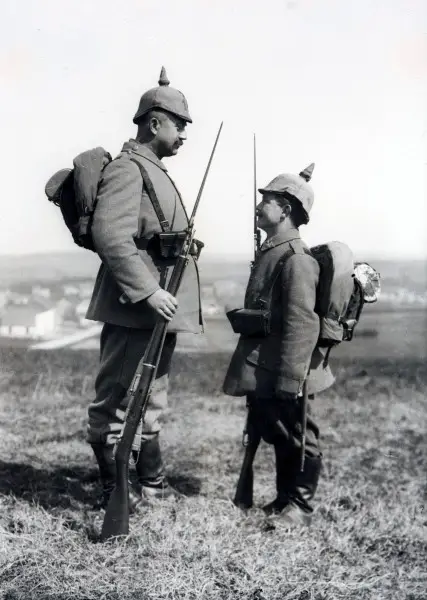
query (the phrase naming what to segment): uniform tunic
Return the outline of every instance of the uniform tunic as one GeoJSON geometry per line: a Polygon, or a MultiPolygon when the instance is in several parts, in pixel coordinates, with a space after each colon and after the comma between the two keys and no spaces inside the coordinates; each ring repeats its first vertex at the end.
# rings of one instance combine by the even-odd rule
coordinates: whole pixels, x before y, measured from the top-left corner
{"type": "MultiPolygon", "coordinates": [[[[102,261],[87,314],[88,319],[104,322],[101,338],[100,368],[95,384],[96,397],[89,407],[88,442],[114,444],[121,432],[126,407],[124,399],[138,363],[144,353],[158,315],[144,300],[160,288],[166,288],[175,260],[160,258],[150,244],[154,234],[162,231],[159,221],[145,188],[139,168],[131,159],[138,161],[148,173],[163,212],[173,231],[181,231],[188,226],[188,218],[182,200],[164,165],[151,150],[131,139],[125,143],[119,156],[104,169],[98,192],[92,232],[95,247],[102,261]]],[[[196,261],[191,256],[177,296],[179,308],[169,325],[164,350],[145,418],[143,436],[147,439],[160,431],[159,420],[167,404],[168,374],[177,332],[200,333],[203,329],[198,271],[196,261]]]]}
{"type": "Polygon", "coordinates": [[[314,310],[316,299],[316,289],[319,277],[319,267],[316,259],[304,252],[305,246],[297,229],[292,229],[265,242],[259,252],[247,286],[245,301],[245,308],[259,308],[258,301],[266,283],[270,280],[278,262],[286,252],[291,251],[291,255],[286,260],[273,288],[271,303],[271,333],[265,337],[240,337],[225,379],[224,388],[225,393],[234,396],[240,396],[252,393],[260,397],[272,397],[278,392],[286,392],[296,395],[300,393],[309,368],[308,388],[310,395],[319,392],[330,386],[334,381],[329,366],[323,367],[324,353],[316,347],[319,334],[319,318],[314,310]]]}
{"type": "MultiPolygon", "coordinates": [[[[279,399],[282,392],[296,396],[301,395],[303,384],[310,369],[308,380],[308,390],[310,397],[332,385],[334,378],[329,367],[323,365],[324,353],[316,346],[319,334],[319,317],[315,312],[316,292],[319,276],[319,266],[315,258],[304,252],[305,246],[297,229],[291,229],[266,241],[258,253],[247,287],[245,299],[245,308],[259,308],[258,302],[267,282],[271,280],[277,264],[286,252],[290,254],[283,265],[272,290],[270,334],[264,337],[246,337],[241,335],[229,366],[223,386],[224,393],[233,396],[247,396],[254,408],[254,415],[261,427],[264,412],[273,402],[274,410],[279,410],[282,420],[290,430],[295,430],[301,416],[296,401],[279,399]]],[[[320,452],[318,442],[319,430],[311,415],[307,418],[307,432],[306,453],[311,456],[318,456],[320,452]]],[[[274,433],[269,432],[272,443],[280,443],[274,433]]]]}

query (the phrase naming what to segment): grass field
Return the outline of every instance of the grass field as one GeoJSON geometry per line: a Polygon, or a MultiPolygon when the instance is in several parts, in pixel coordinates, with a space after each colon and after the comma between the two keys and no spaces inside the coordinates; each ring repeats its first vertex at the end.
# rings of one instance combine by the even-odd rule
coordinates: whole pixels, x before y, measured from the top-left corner
{"type": "MultiPolygon", "coordinates": [[[[427,364],[418,358],[343,358],[335,361],[336,386],[315,400],[314,408],[323,434],[324,466],[312,528],[287,530],[278,518],[265,518],[259,507],[244,515],[231,502],[242,455],[240,442],[244,416],[243,401],[222,396],[220,387],[229,356],[223,353],[175,354],[170,408],[162,439],[170,479],[184,495],[179,501],[161,506],[131,517],[131,535],[119,542],[101,544],[96,540],[102,516],[90,509],[98,485],[94,460],[84,438],[87,405],[91,395],[98,357],[95,351],[24,352],[18,349],[0,349],[0,436],[0,599],[5,600],[176,600],[302,600],[375,599],[424,600],[427,596],[427,525],[426,496],[427,364]]],[[[275,496],[272,448],[262,445],[256,460],[255,497],[257,508],[275,496]]]]}

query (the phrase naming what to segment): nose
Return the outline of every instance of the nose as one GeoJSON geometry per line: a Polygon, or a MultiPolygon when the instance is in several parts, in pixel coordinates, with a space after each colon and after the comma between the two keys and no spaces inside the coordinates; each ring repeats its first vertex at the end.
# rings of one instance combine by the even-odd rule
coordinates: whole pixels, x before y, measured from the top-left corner
{"type": "Polygon", "coordinates": [[[179,132],[179,138],[181,141],[185,141],[187,138],[187,132],[184,130],[183,130],[179,132]]]}

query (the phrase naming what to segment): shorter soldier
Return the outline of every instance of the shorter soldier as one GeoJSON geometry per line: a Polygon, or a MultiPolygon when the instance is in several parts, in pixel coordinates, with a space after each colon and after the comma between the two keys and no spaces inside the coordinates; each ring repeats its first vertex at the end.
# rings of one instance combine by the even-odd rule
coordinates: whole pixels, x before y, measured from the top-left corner
{"type": "Polygon", "coordinates": [[[313,400],[314,394],[328,388],[334,381],[330,368],[325,365],[322,351],[316,347],[319,335],[319,318],[315,311],[317,285],[319,278],[319,265],[300,237],[299,226],[308,222],[314,198],[313,191],[309,183],[314,164],[298,175],[282,174],[274,178],[266,187],[259,190],[263,198],[256,208],[257,226],[266,232],[267,236],[256,257],[246,291],[244,311],[231,311],[228,316],[241,335],[227,372],[223,391],[230,396],[247,396],[249,411],[249,430],[275,446],[277,498],[263,508],[267,514],[283,512],[288,520],[306,522],[313,509],[311,502],[317,489],[322,455],[319,446],[319,429],[310,414],[308,417],[304,469],[300,471],[301,407],[303,384],[307,377],[309,398],[313,400]]]}

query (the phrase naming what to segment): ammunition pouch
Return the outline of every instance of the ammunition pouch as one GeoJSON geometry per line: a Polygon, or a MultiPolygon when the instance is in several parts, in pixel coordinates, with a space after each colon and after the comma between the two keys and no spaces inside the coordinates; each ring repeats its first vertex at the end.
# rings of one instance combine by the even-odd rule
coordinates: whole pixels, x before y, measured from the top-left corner
{"type": "Polygon", "coordinates": [[[249,337],[264,337],[270,334],[270,325],[271,311],[268,309],[249,309],[243,308],[230,311],[226,314],[234,332],[249,337]]]}
{"type": "Polygon", "coordinates": [[[231,325],[234,332],[249,337],[265,337],[269,335],[271,331],[271,304],[273,287],[278,277],[285,262],[294,252],[292,248],[285,252],[276,265],[273,271],[272,275],[266,283],[256,303],[259,308],[245,308],[237,309],[227,312],[226,315],[231,325]]]}
{"type": "MultiPolygon", "coordinates": [[[[182,251],[183,245],[187,235],[187,231],[180,231],[178,232],[163,232],[155,234],[151,239],[147,247],[156,254],[157,258],[168,259],[176,259],[182,251]]],[[[193,240],[189,254],[197,259],[199,258],[201,251],[204,246],[203,242],[197,240],[193,240]]]]}
{"type": "Polygon", "coordinates": [[[202,250],[204,246],[204,243],[199,240],[195,239],[193,239],[191,248],[190,249],[190,255],[194,257],[197,261],[200,256],[202,250]]]}

